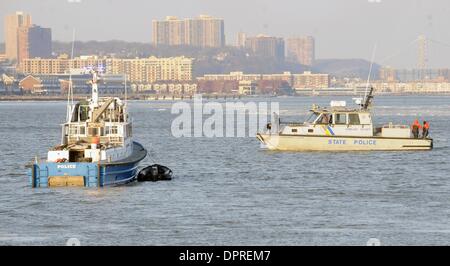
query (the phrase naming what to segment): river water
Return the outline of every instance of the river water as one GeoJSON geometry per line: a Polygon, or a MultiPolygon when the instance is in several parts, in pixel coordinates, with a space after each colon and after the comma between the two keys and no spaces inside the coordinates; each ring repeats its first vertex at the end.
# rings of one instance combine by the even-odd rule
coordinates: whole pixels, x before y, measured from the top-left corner
{"type": "MultiPolygon", "coordinates": [[[[431,134],[435,141],[435,149],[430,152],[380,152],[316,153],[272,152],[262,150],[256,138],[174,138],[171,132],[171,123],[176,116],[171,114],[172,101],[130,102],[130,111],[134,120],[134,137],[151,151],[144,164],[148,165],[155,161],[171,168],[177,177],[170,182],[133,184],[128,186],[100,189],[30,189],[24,165],[36,155],[43,155],[60,140],[60,123],[65,119],[65,102],[0,102],[0,145],[2,149],[0,171],[0,245],[64,245],[69,238],[78,238],[82,245],[365,245],[370,238],[378,238],[382,245],[450,245],[450,146],[449,139],[450,117],[450,97],[426,96],[385,96],[376,98],[375,120],[381,123],[390,121],[411,123],[415,117],[431,121],[431,134]]],[[[258,98],[246,100],[279,102],[282,116],[289,120],[304,116],[313,102],[324,106],[330,102],[331,97],[288,97],[284,98],[258,98]]],[[[340,100],[351,100],[350,97],[336,97],[340,100]]]]}

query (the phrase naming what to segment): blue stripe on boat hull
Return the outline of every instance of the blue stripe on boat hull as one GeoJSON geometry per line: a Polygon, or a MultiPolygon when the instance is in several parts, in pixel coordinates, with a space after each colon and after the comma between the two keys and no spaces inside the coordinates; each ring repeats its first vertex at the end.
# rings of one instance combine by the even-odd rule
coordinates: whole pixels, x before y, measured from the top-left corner
{"type": "Polygon", "coordinates": [[[32,188],[45,188],[49,187],[49,177],[81,176],[84,177],[84,187],[102,187],[127,184],[134,181],[137,176],[139,163],[147,156],[147,152],[139,143],[134,143],[136,148],[133,153],[134,154],[127,159],[116,163],[99,164],[95,163],[40,163],[32,165],[28,174],[32,188]]]}

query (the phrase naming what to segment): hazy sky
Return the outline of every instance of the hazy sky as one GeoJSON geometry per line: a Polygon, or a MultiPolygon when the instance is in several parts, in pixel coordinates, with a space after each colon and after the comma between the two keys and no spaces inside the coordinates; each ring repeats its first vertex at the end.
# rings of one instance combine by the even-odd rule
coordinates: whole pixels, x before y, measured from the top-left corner
{"type": "MultiPolygon", "coordinates": [[[[237,32],[241,31],[251,34],[263,33],[282,37],[312,35],[316,38],[318,58],[361,58],[370,59],[373,48],[377,43],[376,61],[396,67],[415,67],[417,63],[417,43],[411,44],[420,34],[425,34],[430,38],[443,43],[439,44],[433,42],[429,44],[429,66],[434,67],[450,67],[450,0],[444,0],[145,0],[0,0],[0,17],[17,10],[21,10],[31,14],[35,24],[53,28],[54,40],[71,41],[72,28],[76,27],[78,40],[107,40],[116,39],[130,41],[151,42],[151,19],[162,19],[168,15],[183,17],[190,17],[207,14],[223,18],[225,23],[227,42],[234,44],[237,32]]],[[[4,41],[2,19],[0,33],[0,42],[4,41]]]]}

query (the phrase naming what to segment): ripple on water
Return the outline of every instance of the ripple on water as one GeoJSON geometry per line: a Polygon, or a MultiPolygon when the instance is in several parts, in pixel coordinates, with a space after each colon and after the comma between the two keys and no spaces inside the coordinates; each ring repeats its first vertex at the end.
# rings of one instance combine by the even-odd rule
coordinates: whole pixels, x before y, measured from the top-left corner
{"type": "MultiPolygon", "coordinates": [[[[416,117],[431,119],[435,148],[432,152],[328,153],[284,153],[261,150],[255,138],[177,139],[171,136],[171,122],[175,116],[170,113],[172,102],[131,102],[130,106],[134,121],[134,136],[151,150],[152,159],[173,169],[177,177],[171,182],[135,184],[131,186],[105,189],[30,189],[23,165],[37,154],[43,154],[59,140],[59,123],[64,120],[65,104],[60,102],[42,103],[0,103],[0,114],[8,119],[0,121],[1,136],[15,136],[0,139],[3,154],[0,169],[0,244],[37,245],[43,244],[64,245],[68,238],[77,237],[85,245],[203,245],[300,245],[304,244],[345,245],[364,245],[370,237],[378,237],[384,245],[409,244],[449,245],[450,211],[448,207],[450,182],[446,176],[450,169],[450,145],[447,130],[450,126],[450,96],[440,97],[376,97],[376,119],[380,124],[391,120],[397,123],[408,122],[416,117]]],[[[328,104],[332,98],[326,97],[280,98],[279,100],[283,115],[294,119],[304,116],[312,103],[328,104]]]]}

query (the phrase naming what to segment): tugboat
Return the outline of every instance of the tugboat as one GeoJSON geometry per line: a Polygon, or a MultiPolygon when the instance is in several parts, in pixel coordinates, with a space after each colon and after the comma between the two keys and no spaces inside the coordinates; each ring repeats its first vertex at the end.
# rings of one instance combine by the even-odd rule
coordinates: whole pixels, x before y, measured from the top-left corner
{"type": "MultiPolygon", "coordinates": [[[[91,82],[92,88],[92,98],[75,104],[68,102],[67,114],[67,122],[62,125],[62,139],[61,144],[49,150],[47,157],[44,161],[35,160],[30,167],[29,176],[32,188],[63,187],[102,187],[125,184],[136,180],[139,164],[147,155],[147,150],[140,144],[133,141],[132,132],[132,123],[128,114],[127,103],[116,97],[106,98],[99,98],[98,85],[99,75],[97,70],[91,70],[92,78],[91,82]]],[[[69,96],[72,92],[69,85],[69,96]]]]}
{"type": "Polygon", "coordinates": [[[364,99],[361,98],[355,99],[356,107],[352,108],[347,107],[345,101],[331,101],[331,107],[322,108],[313,104],[310,117],[304,122],[283,123],[278,119],[277,125],[267,124],[267,132],[257,134],[257,139],[266,146],[269,150],[290,151],[392,151],[415,150],[431,150],[433,147],[433,139],[429,138],[416,138],[412,135],[410,127],[406,125],[395,125],[392,123],[377,127],[373,125],[372,115],[373,87],[364,99]]]}

